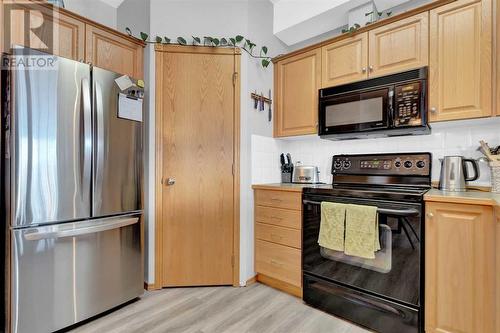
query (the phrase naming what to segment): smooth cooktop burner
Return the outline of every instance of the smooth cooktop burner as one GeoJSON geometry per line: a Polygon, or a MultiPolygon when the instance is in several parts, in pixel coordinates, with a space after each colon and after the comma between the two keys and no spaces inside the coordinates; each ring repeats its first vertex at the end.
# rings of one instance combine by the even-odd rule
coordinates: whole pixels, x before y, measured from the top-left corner
{"type": "Polygon", "coordinates": [[[304,194],[308,194],[325,196],[346,197],[369,199],[400,201],[420,201],[425,193],[429,190],[429,188],[423,187],[384,186],[366,185],[349,185],[344,184],[340,185],[333,185],[329,187],[324,186],[313,188],[304,188],[304,194]]]}

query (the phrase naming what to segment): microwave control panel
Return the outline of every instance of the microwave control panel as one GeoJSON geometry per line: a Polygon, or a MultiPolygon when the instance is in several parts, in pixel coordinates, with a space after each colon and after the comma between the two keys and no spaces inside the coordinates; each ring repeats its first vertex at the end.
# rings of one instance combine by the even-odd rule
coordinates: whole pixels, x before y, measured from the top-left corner
{"type": "Polygon", "coordinates": [[[418,126],[422,125],[422,113],[421,111],[423,108],[421,95],[422,91],[422,83],[416,80],[416,82],[395,86],[395,100],[394,121],[395,127],[412,126],[418,126]]]}

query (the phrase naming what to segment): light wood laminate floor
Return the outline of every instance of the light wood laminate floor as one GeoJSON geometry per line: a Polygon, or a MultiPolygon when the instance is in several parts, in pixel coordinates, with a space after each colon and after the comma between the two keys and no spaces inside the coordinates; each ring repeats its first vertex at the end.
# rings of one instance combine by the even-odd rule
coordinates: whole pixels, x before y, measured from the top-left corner
{"type": "Polygon", "coordinates": [[[73,333],[88,333],[92,332],[121,333],[141,332],[162,333],[190,332],[197,333],[240,333],[249,332],[264,333],[268,332],[279,333],[367,333],[370,332],[352,324],[303,304],[302,300],[276,290],[261,284],[257,283],[247,287],[238,288],[228,287],[175,288],[151,292],[147,292],[141,299],[117,310],[107,315],[96,319],[71,331],[73,333]]]}

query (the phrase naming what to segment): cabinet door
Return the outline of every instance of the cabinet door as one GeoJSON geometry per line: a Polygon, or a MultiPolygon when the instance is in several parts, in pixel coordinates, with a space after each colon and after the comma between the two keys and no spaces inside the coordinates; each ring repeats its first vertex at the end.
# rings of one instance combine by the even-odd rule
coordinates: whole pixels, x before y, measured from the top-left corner
{"type": "Polygon", "coordinates": [[[368,50],[368,33],[363,33],[353,37],[341,40],[322,47],[322,86],[323,88],[356,81],[359,81],[367,78],[368,50]]]}
{"type": "Polygon", "coordinates": [[[275,64],[275,93],[276,109],[274,123],[274,136],[279,137],[310,134],[317,134],[318,92],[321,82],[321,75],[320,71],[321,61],[321,49],[316,49],[280,61],[275,64]]]}
{"type": "Polygon", "coordinates": [[[369,76],[372,77],[390,74],[427,66],[428,64],[428,13],[426,12],[374,29],[369,32],[369,76]]]}
{"type": "Polygon", "coordinates": [[[429,95],[430,121],[438,121],[492,116],[492,0],[486,0],[475,2],[468,0],[460,0],[435,9],[430,12],[430,84],[429,95]]]}
{"type": "Polygon", "coordinates": [[[494,279],[495,255],[494,241],[495,233],[492,207],[486,206],[440,203],[428,203],[426,207],[427,213],[425,237],[426,241],[425,251],[425,267],[426,271],[425,288],[425,319],[426,333],[463,333],[494,332],[495,299],[495,283],[494,279]]]}
{"type": "MultiPolygon", "coordinates": [[[[4,38],[10,41],[10,45],[18,45],[33,48],[59,56],[79,61],[84,59],[84,44],[85,24],[82,22],[73,18],[58,10],[53,10],[44,6],[33,4],[28,5],[19,3],[10,8],[9,12],[10,25],[10,29],[6,29],[4,38]],[[25,25],[31,27],[31,29],[25,29],[25,25]],[[29,19],[29,24],[25,21],[29,19]]],[[[7,20],[5,24],[9,24],[7,20]]]]}
{"type": "Polygon", "coordinates": [[[118,73],[130,76],[137,79],[143,79],[143,46],[133,42],[123,37],[104,30],[92,25],[86,24],[86,61],[98,67],[118,73]]]}

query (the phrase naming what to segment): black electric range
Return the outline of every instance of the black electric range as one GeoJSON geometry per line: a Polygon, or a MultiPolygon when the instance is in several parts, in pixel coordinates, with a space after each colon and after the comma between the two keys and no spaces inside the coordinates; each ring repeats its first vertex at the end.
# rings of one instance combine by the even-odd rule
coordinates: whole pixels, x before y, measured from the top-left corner
{"type": "Polygon", "coordinates": [[[308,304],[376,331],[386,333],[417,333],[424,332],[423,324],[424,288],[424,210],[423,195],[431,188],[431,153],[408,153],[401,154],[343,155],[334,156],[332,162],[333,183],[331,187],[325,186],[313,188],[305,188],[303,194],[303,247],[302,251],[303,285],[303,299],[308,304]],[[374,206],[378,207],[381,250],[376,253],[376,259],[365,259],[346,255],[342,252],[320,247],[318,241],[321,213],[321,205],[323,201],[374,206]]]}

